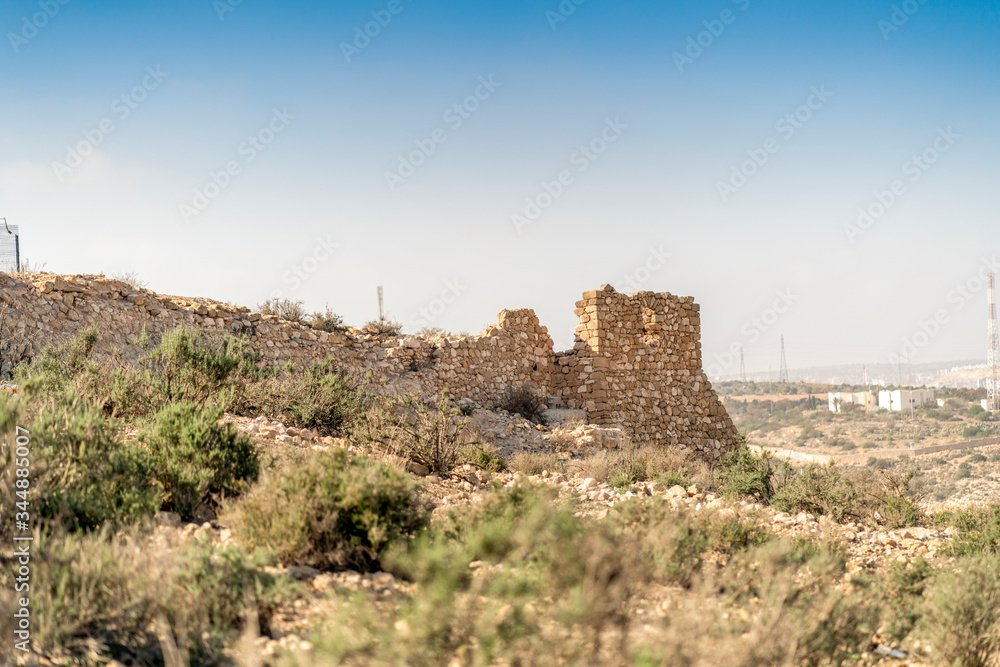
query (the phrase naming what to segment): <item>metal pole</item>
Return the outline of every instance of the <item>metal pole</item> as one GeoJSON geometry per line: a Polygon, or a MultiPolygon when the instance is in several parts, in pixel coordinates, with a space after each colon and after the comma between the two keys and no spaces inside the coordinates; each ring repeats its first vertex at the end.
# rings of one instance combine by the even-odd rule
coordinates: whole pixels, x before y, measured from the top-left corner
{"type": "Polygon", "coordinates": [[[16,264],[17,272],[20,273],[21,269],[19,249],[19,235],[15,235],[15,250],[16,264]]]}

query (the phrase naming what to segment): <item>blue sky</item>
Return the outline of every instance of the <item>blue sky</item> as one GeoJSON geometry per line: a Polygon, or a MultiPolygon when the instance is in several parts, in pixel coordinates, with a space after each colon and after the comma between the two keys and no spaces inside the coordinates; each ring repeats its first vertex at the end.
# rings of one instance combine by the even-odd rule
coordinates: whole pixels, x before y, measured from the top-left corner
{"type": "Polygon", "coordinates": [[[162,293],[210,296],[252,306],[274,294],[332,308],[357,325],[376,315],[375,286],[385,285],[388,312],[412,331],[425,324],[477,332],[503,307],[534,307],[560,347],[571,345],[574,300],[603,283],[691,295],[702,305],[705,360],[713,374],[735,373],[724,351],[743,345],[750,372],[777,366],[779,335],[785,334],[790,366],[885,362],[908,347],[913,363],[985,357],[985,289],[975,289],[982,260],[998,255],[994,177],[1000,152],[1000,2],[776,2],[724,0],[678,4],[598,1],[470,3],[411,0],[336,3],[187,0],[172,3],[15,0],[1,7],[0,214],[21,226],[23,254],[56,273],[136,272],[162,293]],[[367,27],[376,36],[345,58],[344,47],[367,27]],[[893,199],[865,230],[856,226],[860,210],[877,211],[893,199]],[[941,310],[946,320],[931,337],[919,335],[941,310]],[[525,221],[530,202],[547,204],[535,219],[525,221]],[[76,166],[70,149],[88,153],[76,166]],[[386,173],[407,174],[390,185],[386,173]],[[932,165],[912,161],[926,152],[932,165]]]}

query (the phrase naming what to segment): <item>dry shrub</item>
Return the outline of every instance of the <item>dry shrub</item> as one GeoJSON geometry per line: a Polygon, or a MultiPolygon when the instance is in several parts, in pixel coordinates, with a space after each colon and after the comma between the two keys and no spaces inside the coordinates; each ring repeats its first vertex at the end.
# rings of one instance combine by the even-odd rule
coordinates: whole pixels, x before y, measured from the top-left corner
{"type": "Polygon", "coordinates": [[[294,300],[287,298],[272,298],[258,304],[257,308],[260,313],[264,315],[275,315],[282,319],[293,322],[303,323],[306,313],[302,300],[294,300]]]}
{"type": "Polygon", "coordinates": [[[710,489],[712,481],[712,469],[707,462],[693,454],[666,447],[645,446],[613,450],[603,450],[590,454],[586,458],[569,462],[566,469],[572,474],[584,478],[590,478],[620,487],[643,481],[655,481],[667,487],[679,484],[686,487],[695,483],[710,489]]]}
{"type": "Polygon", "coordinates": [[[373,320],[366,323],[362,326],[361,331],[366,334],[371,335],[383,340],[396,337],[400,335],[402,331],[402,324],[385,318],[373,320]]]}
{"type": "Polygon", "coordinates": [[[541,412],[547,408],[543,399],[531,386],[525,384],[508,387],[497,403],[497,407],[513,414],[519,414],[524,418],[537,423],[541,423],[541,412]]]}
{"type": "Polygon", "coordinates": [[[565,463],[556,455],[548,453],[520,452],[515,454],[507,461],[507,465],[510,470],[525,475],[538,475],[546,471],[552,473],[565,471],[565,463]]]}

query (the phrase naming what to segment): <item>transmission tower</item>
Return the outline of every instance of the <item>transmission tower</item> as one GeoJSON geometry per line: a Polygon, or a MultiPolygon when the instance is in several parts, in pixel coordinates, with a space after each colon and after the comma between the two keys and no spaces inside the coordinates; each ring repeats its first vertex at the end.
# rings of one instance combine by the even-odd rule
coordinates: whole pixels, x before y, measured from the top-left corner
{"type": "Polygon", "coordinates": [[[744,354],[744,350],[741,345],[740,368],[740,382],[745,383],[747,380],[746,375],[744,354]]]}
{"type": "Polygon", "coordinates": [[[784,335],[781,335],[781,352],[779,372],[779,383],[788,383],[788,374],[785,351],[784,335]]]}
{"type": "Polygon", "coordinates": [[[987,369],[987,410],[994,411],[1000,409],[1000,400],[997,393],[1000,386],[1000,343],[998,339],[996,300],[995,291],[995,274],[990,273],[988,279],[988,346],[987,369]]]}

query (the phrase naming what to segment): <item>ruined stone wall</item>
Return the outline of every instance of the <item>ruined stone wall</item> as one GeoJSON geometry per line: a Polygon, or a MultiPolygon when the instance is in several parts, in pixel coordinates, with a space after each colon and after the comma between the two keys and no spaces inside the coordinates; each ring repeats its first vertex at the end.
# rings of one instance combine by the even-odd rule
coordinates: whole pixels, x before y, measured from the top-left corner
{"type": "Polygon", "coordinates": [[[619,294],[607,285],[600,290],[585,293],[575,312],[580,317],[574,350],[556,356],[557,370],[554,388],[569,406],[586,409],[590,423],[622,426],[635,442],[662,444],[697,450],[715,459],[735,445],[736,430],[701,369],[700,322],[699,306],[689,297],[680,297],[665,293],[642,292],[631,295],[619,294]]]}
{"type": "Polygon", "coordinates": [[[164,296],[101,276],[53,276],[41,273],[26,280],[0,274],[0,308],[7,311],[0,328],[0,349],[6,373],[12,363],[30,359],[46,345],[68,339],[87,326],[96,325],[102,334],[98,350],[124,349],[144,332],[155,342],[165,332],[183,324],[212,332],[245,334],[271,363],[304,365],[331,357],[348,371],[373,374],[401,390],[420,390],[429,395],[447,388],[453,398],[466,398],[485,407],[495,406],[507,388],[526,384],[545,396],[555,395],[570,407],[585,409],[590,424],[621,425],[635,443],[653,443],[697,450],[714,459],[735,446],[735,429],[701,369],[699,311],[692,298],[647,292],[624,296],[607,287],[585,294],[576,311],[580,317],[575,348],[555,355],[551,338],[531,310],[502,310],[496,323],[478,336],[395,337],[385,340],[360,332],[326,333],[237,306],[204,299],[164,296]]]}

